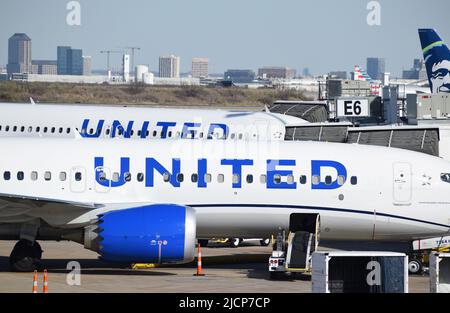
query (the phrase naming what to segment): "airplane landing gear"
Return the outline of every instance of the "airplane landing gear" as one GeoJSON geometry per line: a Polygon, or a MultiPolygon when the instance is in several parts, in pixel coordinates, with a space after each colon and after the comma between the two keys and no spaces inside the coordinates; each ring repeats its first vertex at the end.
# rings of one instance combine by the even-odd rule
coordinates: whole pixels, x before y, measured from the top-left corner
{"type": "Polygon", "coordinates": [[[22,239],[17,242],[12,251],[9,258],[11,270],[19,272],[28,272],[37,269],[40,265],[43,250],[37,241],[32,242],[25,239],[22,239]]]}

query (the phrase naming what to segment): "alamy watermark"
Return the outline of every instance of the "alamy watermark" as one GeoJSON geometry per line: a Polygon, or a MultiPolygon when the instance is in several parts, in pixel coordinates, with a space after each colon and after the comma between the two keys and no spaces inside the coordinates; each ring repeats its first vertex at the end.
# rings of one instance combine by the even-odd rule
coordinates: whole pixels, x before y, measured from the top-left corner
{"type": "Polygon", "coordinates": [[[72,26],[80,26],[81,24],[81,4],[77,1],[71,1],[67,3],[66,8],[67,11],[66,20],[67,25],[72,26]]]}
{"type": "Polygon", "coordinates": [[[67,285],[72,286],[80,286],[81,284],[81,266],[79,262],[75,261],[71,261],[67,263],[66,269],[71,271],[66,275],[66,281],[67,285]]]}
{"type": "Polygon", "coordinates": [[[367,15],[366,21],[369,26],[380,26],[381,24],[381,4],[377,1],[369,1],[366,8],[369,11],[367,15]]]}

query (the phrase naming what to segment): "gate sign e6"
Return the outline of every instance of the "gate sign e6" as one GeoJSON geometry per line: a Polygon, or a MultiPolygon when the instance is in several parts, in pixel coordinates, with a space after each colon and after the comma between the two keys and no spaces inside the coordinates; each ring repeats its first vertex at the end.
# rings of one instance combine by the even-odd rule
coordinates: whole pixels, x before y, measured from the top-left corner
{"type": "Polygon", "coordinates": [[[368,99],[337,99],[337,112],[338,117],[369,117],[369,103],[368,99]]]}

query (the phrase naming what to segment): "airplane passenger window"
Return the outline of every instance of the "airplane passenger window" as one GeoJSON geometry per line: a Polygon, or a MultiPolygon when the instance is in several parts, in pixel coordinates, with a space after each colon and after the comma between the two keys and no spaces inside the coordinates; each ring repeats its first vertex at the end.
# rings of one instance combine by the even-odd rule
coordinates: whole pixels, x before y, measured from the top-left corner
{"type": "Polygon", "coordinates": [[[171,177],[170,173],[166,172],[163,174],[163,178],[164,182],[169,182],[170,180],[170,175],[171,177]]]}
{"type": "Polygon", "coordinates": [[[233,174],[232,179],[232,183],[235,184],[239,183],[240,179],[240,175],[238,174],[233,174]]]}
{"type": "Polygon", "coordinates": [[[138,172],[137,177],[138,182],[142,182],[144,179],[144,174],[143,173],[139,173],[138,172]]]}
{"type": "Polygon", "coordinates": [[[450,183],[450,173],[442,173],[440,176],[442,181],[449,183],[450,183]]]}
{"type": "Polygon", "coordinates": [[[161,138],[165,137],[165,132],[161,131],[161,135],[160,133],[161,138]]]}
{"type": "Polygon", "coordinates": [[[33,129],[31,125],[29,128],[28,126],[28,132],[31,133],[33,129]]]}
{"type": "Polygon", "coordinates": [[[70,128],[67,128],[66,131],[67,134],[71,133],[70,132],[70,128]]]}
{"type": "Polygon", "coordinates": [[[36,128],[36,132],[39,132],[40,131],[40,127],[38,125],[36,128]]]}
{"type": "Polygon", "coordinates": [[[44,174],[44,178],[46,181],[50,181],[51,179],[51,173],[50,171],[46,171],[44,174]]]}
{"type": "Polygon", "coordinates": [[[306,184],[307,180],[307,179],[306,175],[301,175],[300,178],[299,182],[301,183],[299,184],[306,184]]]}
{"type": "Polygon", "coordinates": [[[320,182],[320,177],[316,175],[315,174],[312,178],[312,184],[314,185],[318,185],[320,182]]]}
{"type": "Polygon", "coordinates": [[[32,171],[30,177],[32,181],[36,181],[38,178],[38,173],[36,171],[32,171]]]}
{"type": "Polygon", "coordinates": [[[147,129],[145,136],[146,139],[149,135],[150,133],[147,129]]]}
{"type": "Polygon", "coordinates": [[[218,173],[217,180],[219,183],[223,183],[224,181],[224,175],[223,174],[219,174],[218,173]]]}
{"type": "Polygon", "coordinates": [[[290,173],[287,177],[287,183],[292,184],[293,184],[294,180],[294,176],[291,174],[290,173]]]}
{"type": "Polygon", "coordinates": [[[340,186],[344,185],[345,181],[345,180],[344,176],[340,175],[339,177],[338,175],[338,179],[337,182],[338,180],[338,185],[340,186]]]}
{"type": "Polygon", "coordinates": [[[253,183],[253,175],[250,174],[246,176],[246,182],[250,184],[253,183]]]}
{"type": "Polygon", "coordinates": [[[110,128],[106,129],[105,134],[108,135],[110,134],[110,129],[108,129],[110,128]]]}
{"type": "Polygon", "coordinates": [[[82,173],[80,172],[76,172],[75,175],[75,181],[81,181],[82,179],[82,173]]]}
{"type": "Polygon", "coordinates": [[[178,173],[176,179],[177,177],[177,182],[183,182],[184,180],[184,175],[182,173],[178,173]]]}
{"type": "Polygon", "coordinates": [[[4,178],[4,180],[10,180],[11,176],[10,172],[9,171],[5,171],[3,176],[4,178]]]}
{"type": "Polygon", "coordinates": [[[180,133],[178,130],[176,133],[176,138],[179,138],[180,137],[180,133]]]}
{"type": "Polygon", "coordinates": [[[115,172],[114,172],[112,176],[113,183],[114,182],[119,182],[119,173],[115,172]]]}
{"type": "Polygon", "coordinates": [[[14,126],[13,128],[13,132],[16,132],[17,130],[17,126],[14,126]]]}
{"type": "Polygon", "coordinates": [[[153,131],[153,137],[156,137],[157,135],[157,131],[153,131]]]}
{"type": "Polygon", "coordinates": [[[51,133],[55,133],[55,127],[52,127],[51,129],[51,133]]]}
{"type": "Polygon", "coordinates": [[[21,132],[24,132],[25,131],[25,127],[23,126],[21,126],[21,132]]]}
{"type": "Polygon", "coordinates": [[[59,129],[59,133],[62,133],[63,132],[63,128],[61,126],[59,129]]]}
{"type": "Polygon", "coordinates": [[[265,184],[267,180],[267,176],[264,174],[263,173],[260,177],[260,182],[264,184],[265,184]]]}
{"type": "Polygon", "coordinates": [[[9,127],[8,124],[5,128],[5,131],[8,132],[9,131],[9,127]]]}
{"type": "Polygon", "coordinates": [[[131,173],[127,172],[124,174],[125,180],[127,182],[131,181],[131,173]]]}
{"type": "Polygon", "coordinates": [[[134,134],[134,130],[131,130],[130,132],[130,136],[133,136],[134,134]]]}
{"type": "Polygon", "coordinates": [[[243,139],[243,135],[241,132],[239,135],[239,138],[237,139],[242,140],[243,139]]]}
{"type": "Polygon", "coordinates": [[[23,171],[19,171],[18,173],[17,171],[17,179],[20,181],[24,179],[24,173],[23,171]]]}
{"type": "Polygon", "coordinates": [[[203,138],[203,132],[200,132],[199,134],[199,138],[203,138]]]}
{"type": "Polygon", "coordinates": [[[0,124],[0,132],[2,130],[2,126],[0,124]]]}
{"type": "Polygon", "coordinates": [[[172,137],[172,131],[170,131],[169,130],[168,135],[169,138],[172,137]]]}
{"type": "Polygon", "coordinates": [[[102,171],[99,175],[99,179],[101,182],[106,181],[106,173],[102,171]]]}
{"type": "Polygon", "coordinates": [[[328,175],[325,177],[325,182],[327,185],[331,185],[332,181],[332,177],[328,175]]]}
{"type": "Polygon", "coordinates": [[[235,139],[235,135],[233,132],[230,136],[231,139],[235,139]]]}
{"type": "Polygon", "coordinates": [[[66,179],[66,175],[67,177],[66,172],[60,172],[59,177],[60,181],[65,181],[66,179]]]}
{"type": "Polygon", "coordinates": [[[205,173],[205,181],[206,183],[210,183],[212,180],[212,175],[207,173],[206,175],[205,173]]]}
{"type": "Polygon", "coordinates": [[[138,136],[140,137],[142,132],[140,131],[142,130],[138,130],[137,135],[138,136]]]}
{"type": "Polygon", "coordinates": [[[352,185],[356,185],[357,183],[357,177],[356,176],[352,176],[350,181],[352,185]]]}
{"type": "Polygon", "coordinates": [[[276,184],[280,184],[281,182],[281,175],[277,174],[275,176],[274,174],[273,180],[274,178],[274,183],[276,184]]]}
{"type": "Polygon", "coordinates": [[[191,180],[194,184],[195,183],[198,181],[198,174],[195,174],[195,173],[191,175],[191,180]]]}
{"type": "Polygon", "coordinates": [[[48,129],[48,127],[44,127],[44,130],[43,128],[44,133],[46,133],[48,129]]]}

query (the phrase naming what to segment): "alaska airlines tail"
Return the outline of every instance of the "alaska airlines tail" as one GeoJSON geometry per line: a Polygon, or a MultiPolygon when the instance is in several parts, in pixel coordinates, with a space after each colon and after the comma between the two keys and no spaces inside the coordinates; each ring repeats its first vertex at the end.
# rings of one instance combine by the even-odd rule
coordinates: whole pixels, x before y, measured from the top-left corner
{"type": "Polygon", "coordinates": [[[420,39],[429,81],[431,92],[434,93],[450,92],[450,51],[446,45],[439,36],[434,29],[418,29],[420,39]]]}

